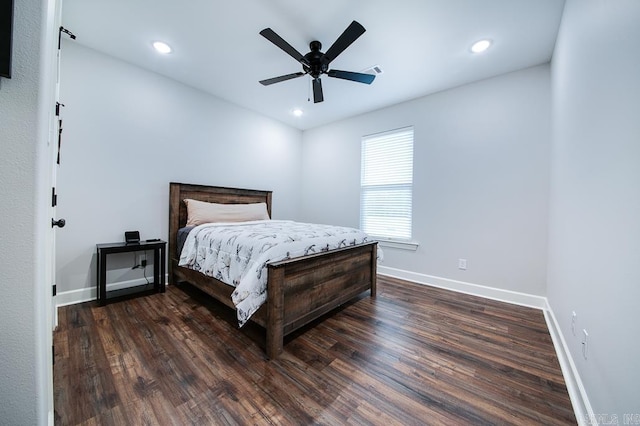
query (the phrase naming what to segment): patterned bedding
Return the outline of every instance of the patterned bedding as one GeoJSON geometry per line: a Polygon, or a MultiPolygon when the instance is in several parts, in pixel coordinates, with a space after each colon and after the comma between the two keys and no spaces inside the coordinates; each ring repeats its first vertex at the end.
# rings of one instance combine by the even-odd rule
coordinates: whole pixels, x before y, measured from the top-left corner
{"type": "MultiPolygon", "coordinates": [[[[236,287],[231,297],[237,309],[237,316],[240,328],[251,317],[266,300],[267,268],[268,263],[365,243],[373,241],[368,235],[358,229],[325,225],[276,220],[231,223],[211,223],[197,226],[188,235],[181,253],[179,266],[187,267],[236,287]]],[[[381,259],[382,253],[378,248],[378,258],[381,259]]]]}

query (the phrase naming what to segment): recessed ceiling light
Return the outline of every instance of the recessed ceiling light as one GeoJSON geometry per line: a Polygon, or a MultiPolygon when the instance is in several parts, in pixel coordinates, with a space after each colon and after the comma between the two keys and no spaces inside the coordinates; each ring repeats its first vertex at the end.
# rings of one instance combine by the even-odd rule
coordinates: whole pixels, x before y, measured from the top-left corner
{"type": "Polygon", "coordinates": [[[157,51],[164,54],[167,54],[172,52],[172,48],[167,44],[163,42],[159,41],[155,41],[154,43],[153,41],[153,46],[156,50],[157,51]]]}
{"type": "Polygon", "coordinates": [[[303,115],[303,111],[300,109],[297,108],[292,110],[292,114],[297,117],[301,117],[303,115]]]}
{"type": "Polygon", "coordinates": [[[474,53],[480,53],[486,51],[491,45],[491,41],[487,39],[483,40],[481,40],[474,43],[471,47],[471,51],[474,53]]]}

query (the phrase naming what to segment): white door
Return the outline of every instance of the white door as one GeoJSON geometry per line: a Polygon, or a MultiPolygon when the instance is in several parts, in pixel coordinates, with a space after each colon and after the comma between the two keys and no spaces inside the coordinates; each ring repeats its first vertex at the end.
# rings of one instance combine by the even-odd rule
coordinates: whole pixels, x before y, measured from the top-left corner
{"type": "Polygon", "coordinates": [[[47,410],[48,424],[52,425],[54,421],[53,392],[53,363],[51,350],[53,346],[52,332],[57,323],[57,312],[53,295],[53,286],[55,282],[55,235],[57,227],[52,226],[53,219],[58,220],[56,216],[54,190],[56,182],[57,164],[58,124],[55,107],[58,97],[59,72],[58,35],[61,19],[62,0],[48,0],[43,3],[46,16],[43,27],[44,35],[44,41],[42,55],[44,65],[40,89],[41,103],[40,119],[48,123],[41,136],[47,143],[40,165],[43,177],[40,181],[47,189],[38,193],[48,198],[42,201],[39,208],[47,208],[47,212],[41,210],[42,214],[49,213],[45,216],[44,249],[43,287],[42,294],[44,298],[44,314],[42,318],[46,332],[42,346],[44,350],[44,356],[39,358],[45,365],[40,364],[43,372],[42,383],[47,385],[46,396],[46,406],[40,405],[40,409],[47,410]]]}
{"type": "Polygon", "coordinates": [[[54,19],[56,31],[55,48],[55,61],[54,65],[55,73],[55,86],[54,101],[51,107],[51,133],[49,139],[49,158],[51,193],[49,202],[51,219],[51,228],[48,239],[48,277],[52,290],[52,328],[56,327],[58,322],[55,298],[56,292],[56,236],[57,230],[64,227],[66,223],[64,218],[58,218],[56,209],[58,197],[57,178],[57,173],[61,163],[62,154],[61,145],[64,129],[63,117],[64,113],[64,105],[60,98],[60,69],[62,38],[69,34],[60,26],[62,1],[58,0],[55,5],[55,15],[54,19]]]}

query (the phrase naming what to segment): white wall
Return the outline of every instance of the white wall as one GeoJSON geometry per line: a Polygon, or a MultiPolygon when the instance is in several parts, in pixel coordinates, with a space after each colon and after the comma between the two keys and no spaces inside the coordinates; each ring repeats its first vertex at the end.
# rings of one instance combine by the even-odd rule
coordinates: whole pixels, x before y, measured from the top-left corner
{"type": "Polygon", "coordinates": [[[305,132],[303,148],[303,189],[302,216],[303,220],[359,226],[360,142],[363,135],[413,125],[415,129],[413,234],[420,245],[416,252],[386,248],[384,266],[440,277],[536,295],[544,295],[546,276],[547,217],[549,182],[550,126],[550,78],[548,66],[539,66],[450,90],[305,132]],[[468,270],[462,271],[457,269],[459,257],[468,259],[468,270]]]}
{"type": "Polygon", "coordinates": [[[638,362],[640,351],[640,322],[637,317],[640,294],[640,48],[640,2],[633,0],[600,1],[596,0],[567,0],[552,66],[553,101],[553,142],[548,291],[548,297],[595,412],[601,421],[611,421],[614,415],[622,425],[625,413],[640,413],[640,370],[638,362]],[[583,359],[581,339],[571,333],[571,313],[576,310],[578,332],[586,328],[589,334],[588,357],[583,359]]]}
{"type": "Polygon", "coordinates": [[[2,189],[0,200],[0,216],[2,220],[0,249],[0,423],[9,425],[46,424],[48,415],[50,390],[51,334],[43,315],[48,285],[45,281],[43,230],[48,226],[42,193],[42,180],[48,174],[39,168],[47,163],[41,159],[46,151],[46,116],[41,109],[45,95],[41,89],[47,75],[42,60],[48,35],[46,31],[48,1],[16,1],[14,7],[13,68],[12,79],[0,78],[0,144],[3,150],[0,160],[0,185],[2,189]]]}
{"type": "Polygon", "coordinates": [[[297,219],[298,214],[300,163],[302,135],[300,131],[208,95],[202,92],[68,41],[62,45],[61,100],[66,106],[62,114],[64,128],[59,177],[59,216],[67,219],[67,225],[58,235],[58,288],[61,292],[95,287],[95,243],[123,241],[124,230],[139,230],[142,238],[167,238],[169,181],[273,190],[273,218],[297,219]]]}

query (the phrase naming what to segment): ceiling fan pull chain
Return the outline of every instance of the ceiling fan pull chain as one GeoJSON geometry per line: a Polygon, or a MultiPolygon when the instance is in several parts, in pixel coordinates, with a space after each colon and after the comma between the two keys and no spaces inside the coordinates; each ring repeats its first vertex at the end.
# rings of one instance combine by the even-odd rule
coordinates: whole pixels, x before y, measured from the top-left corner
{"type": "Polygon", "coordinates": [[[308,88],[308,102],[312,101],[311,100],[312,81],[310,78],[308,88]]]}

